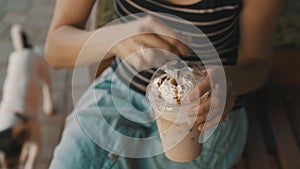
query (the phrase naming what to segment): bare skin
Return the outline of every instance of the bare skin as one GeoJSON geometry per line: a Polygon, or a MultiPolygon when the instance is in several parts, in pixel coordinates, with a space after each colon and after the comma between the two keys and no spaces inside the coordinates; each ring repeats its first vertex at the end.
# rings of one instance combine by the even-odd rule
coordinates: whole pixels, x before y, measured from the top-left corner
{"type": "Polygon", "coordinates": [[[215,107],[211,107],[211,112],[215,118],[207,120],[208,113],[212,102],[220,103],[218,95],[218,84],[211,85],[211,81],[210,78],[206,78],[204,82],[199,84],[198,88],[200,92],[200,96],[208,91],[215,90],[216,94],[204,102],[200,104],[200,108],[196,125],[199,130],[205,130],[214,126],[221,120],[225,118],[228,113],[232,110],[236,96],[245,94],[255,90],[262,86],[267,78],[272,65],[273,55],[272,43],[275,35],[278,18],[279,18],[281,9],[281,0],[272,1],[272,0],[261,1],[257,0],[244,0],[244,4],[240,19],[240,28],[241,39],[239,49],[238,62],[236,66],[224,66],[226,76],[227,88],[227,99],[225,105],[224,111],[220,110],[217,103],[215,107]],[[205,126],[204,128],[204,122],[207,122],[205,126]],[[259,4],[259,9],[257,5],[257,4],[259,4]]]}
{"type": "MultiPolygon", "coordinates": [[[[215,125],[229,113],[234,105],[234,101],[235,97],[252,91],[262,86],[266,79],[272,64],[272,43],[275,33],[278,18],[280,14],[281,0],[267,0],[263,1],[257,0],[244,0],[240,18],[240,35],[241,35],[237,65],[224,67],[226,76],[227,88],[227,93],[224,114],[217,106],[212,108],[215,118],[209,120],[205,128],[202,128],[212,101],[219,103],[218,92],[212,96],[205,102],[201,103],[196,126],[200,130],[204,130],[215,125]]],[[[126,58],[129,54],[140,50],[142,45],[146,44],[146,47],[161,48],[174,52],[175,48],[175,54],[188,55],[189,51],[182,43],[170,37],[176,38],[176,34],[162,24],[152,18],[146,18],[137,20],[133,22],[106,27],[94,37],[99,39],[96,45],[89,46],[87,58],[80,60],[79,65],[88,65],[96,62],[100,60],[107,60],[111,59],[116,55],[126,58]],[[120,28],[129,30],[135,33],[143,33],[143,30],[149,29],[155,33],[152,34],[143,34],[129,38],[114,46],[111,42],[115,39],[123,37],[120,28]],[[154,34],[162,31],[171,36],[166,37],[156,34],[154,34]],[[98,46],[101,46],[103,50],[99,51],[98,46]],[[107,48],[111,50],[106,53],[107,48]]],[[[97,30],[89,31],[83,30],[84,26],[93,4],[95,0],[57,0],[56,8],[49,32],[46,47],[46,59],[54,68],[63,68],[74,67],[78,55],[82,47],[87,40],[97,30]]],[[[198,87],[201,95],[210,90],[218,91],[218,83],[214,84],[211,89],[211,82],[208,77],[205,81],[200,83],[198,87]]],[[[183,1],[169,0],[170,3],[175,3],[183,5],[192,4],[200,0],[187,0],[183,1]]],[[[131,63],[137,68],[142,67],[146,61],[140,56],[139,60],[131,63]]]]}
{"type": "MultiPolygon", "coordinates": [[[[143,47],[159,48],[174,52],[176,54],[189,55],[189,49],[182,43],[178,40],[176,40],[176,34],[170,29],[163,24],[150,17],[147,17],[123,24],[118,24],[101,29],[99,33],[93,34],[98,30],[89,31],[83,30],[86,21],[89,13],[94,2],[94,0],[90,0],[86,1],[80,0],[73,1],[69,0],[57,0],[54,16],[50,27],[46,44],[46,59],[50,65],[56,68],[61,68],[74,67],[77,58],[81,49],[89,37],[93,35],[95,39],[100,39],[92,45],[89,45],[86,50],[90,52],[84,56],[86,56],[86,58],[79,61],[78,65],[89,65],[98,61],[110,59],[116,55],[126,58],[129,55],[139,50],[143,47]],[[126,39],[116,45],[114,44],[117,40],[125,38],[129,34],[141,34],[126,39]],[[170,36],[170,37],[159,35],[161,32],[170,36]],[[150,34],[142,34],[145,32],[154,32],[150,34]],[[102,49],[98,49],[100,45],[102,49]]],[[[137,68],[142,67],[145,62],[141,56],[138,61],[131,62],[133,63],[131,64],[140,63],[139,65],[133,65],[137,68]]]]}

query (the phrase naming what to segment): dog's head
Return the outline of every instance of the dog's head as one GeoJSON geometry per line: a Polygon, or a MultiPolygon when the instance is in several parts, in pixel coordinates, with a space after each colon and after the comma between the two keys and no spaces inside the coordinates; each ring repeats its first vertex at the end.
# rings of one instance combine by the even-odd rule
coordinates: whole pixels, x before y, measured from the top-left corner
{"type": "Polygon", "coordinates": [[[5,130],[1,132],[0,133],[0,151],[4,156],[4,160],[3,160],[5,164],[2,164],[1,163],[1,168],[3,165],[6,166],[8,168],[16,168],[18,167],[19,159],[20,153],[21,155],[22,148],[27,139],[28,139],[29,133],[26,128],[21,128],[18,126],[17,126],[5,130]]]}

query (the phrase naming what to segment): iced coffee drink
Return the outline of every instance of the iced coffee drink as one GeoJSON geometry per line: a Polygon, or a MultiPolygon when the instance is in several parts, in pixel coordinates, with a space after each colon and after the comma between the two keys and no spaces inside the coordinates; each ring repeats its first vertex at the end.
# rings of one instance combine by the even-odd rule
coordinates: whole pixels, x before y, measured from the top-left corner
{"type": "Polygon", "coordinates": [[[180,162],[187,162],[196,159],[200,154],[203,146],[199,142],[200,131],[193,127],[199,107],[199,101],[190,102],[188,97],[192,90],[196,87],[199,77],[195,77],[195,75],[182,61],[172,61],[165,65],[156,72],[147,88],[147,96],[154,112],[162,144],[166,157],[173,161],[180,162]],[[196,116],[191,116],[192,113],[196,116]]]}

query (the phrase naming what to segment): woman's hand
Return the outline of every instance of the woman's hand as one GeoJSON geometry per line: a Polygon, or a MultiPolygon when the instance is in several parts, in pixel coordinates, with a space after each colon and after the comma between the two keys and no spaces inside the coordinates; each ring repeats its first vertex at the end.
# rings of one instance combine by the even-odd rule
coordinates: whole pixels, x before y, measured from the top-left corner
{"type": "MultiPolygon", "coordinates": [[[[194,127],[196,127],[200,130],[204,131],[205,130],[213,127],[221,121],[229,114],[233,107],[235,102],[236,94],[231,81],[230,77],[226,77],[226,82],[219,81],[225,79],[221,78],[222,68],[212,67],[206,70],[210,73],[205,72],[206,76],[204,80],[199,83],[197,87],[193,92],[190,97],[190,101],[197,100],[200,98],[199,110],[197,113],[197,117],[192,119],[196,119],[194,123],[194,127]]],[[[194,115],[189,115],[192,116],[194,115]]]]}
{"type": "Polygon", "coordinates": [[[170,60],[160,56],[163,54],[155,54],[155,50],[147,50],[153,48],[162,49],[181,56],[189,55],[189,49],[178,40],[180,37],[176,33],[153,17],[149,16],[142,17],[138,19],[124,23],[124,22],[108,25],[96,30],[85,30],[84,27],[95,1],[96,0],[75,0],[64,0],[62,1],[57,1],[54,14],[48,35],[45,50],[46,60],[53,68],[72,68],[75,66],[84,66],[94,64],[104,61],[110,61],[116,55],[121,57],[135,67],[139,69],[147,67],[146,63],[150,65],[159,66],[168,60],[170,60]],[[143,57],[141,55],[141,51],[145,51],[143,57]],[[138,55],[133,56],[134,53],[138,55]]]}
{"type": "Polygon", "coordinates": [[[123,24],[120,25],[120,30],[124,29],[131,30],[136,30],[135,36],[130,36],[117,44],[110,50],[111,55],[119,56],[139,70],[151,67],[158,67],[173,59],[177,58],[176,56],[190,56],[190,49],[181,41],[184,41],[183,37],[177,34],[167,26],[151,16],[147,16],[140,19],[123,24]]]}

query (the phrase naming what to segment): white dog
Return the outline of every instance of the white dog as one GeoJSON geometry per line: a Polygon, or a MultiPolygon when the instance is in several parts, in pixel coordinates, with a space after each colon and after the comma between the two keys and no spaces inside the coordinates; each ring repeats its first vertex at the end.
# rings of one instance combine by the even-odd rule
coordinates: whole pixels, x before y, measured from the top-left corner
{"type": "Polygon", "coordinates": [[[9,57],[9,62],[7,70],[7,75],[4,83],[2,100],[0,104],[0,169],[5,168],[19,168],[20,163],[24,169],[32,169],[39,150],[40,140],[40,127],[37,118],[40,104],[40,100],[43,100],[42,110],[49,115],[53,112],[53,104],[50,89],[50,79],[49,68],[43,57],[33,50],[30,44],[28,43],[27,38],[20,25],[14,25],[11,30],[11,34],[14,50],[9,57]],[[42,94],[43,98],[39,98],[42,94]]]}

